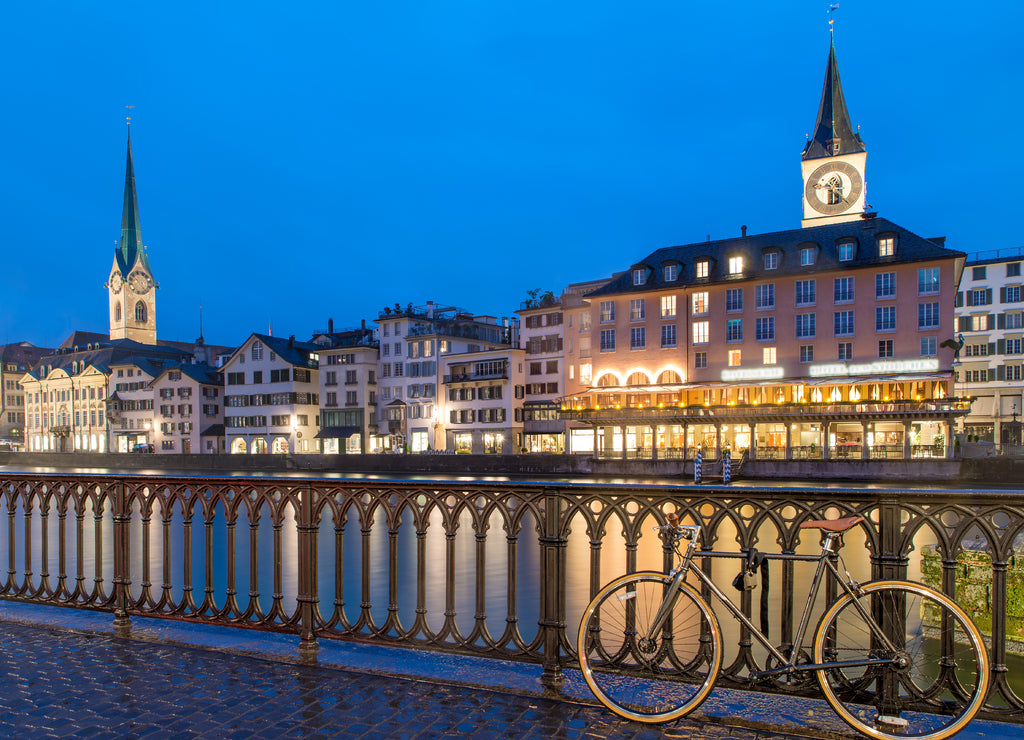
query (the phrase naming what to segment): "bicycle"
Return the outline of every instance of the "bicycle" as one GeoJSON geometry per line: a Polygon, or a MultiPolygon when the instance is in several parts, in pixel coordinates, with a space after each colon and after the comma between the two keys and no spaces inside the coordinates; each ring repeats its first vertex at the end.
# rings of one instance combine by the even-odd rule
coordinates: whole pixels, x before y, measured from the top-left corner
{"type": "Polygon", "coordinates": [[[668,572],[638,572],[622,576],[603,586],[584,611],[576,644],[584,679],[599,700],[619,717],[657,724],[681,718],[698,707],[711,692],[722,664],[722,638],[718,620],[704,596],[685,579],[692,572],[768,652],[763,669],[751,670],[750,684],[771,678],[784,686],[801,684],[813,672],[828,704],[850,727],[878,740],[913,737],[929,740],[944,740],[965,727],[983,705],[989,687],[989,662],[982,635],[964,610],[945,594],[911,581],[883,580],[859,584],[851,578],[840,555],[844,533],[865,520],[861,516],[801,522],[801,529],[818,528],[823,539],[819,555],[784,553],[764,555],[766,559],[818,562],[791,646],[776,647],[700,567],[690,568],[694,558],[749,558],[750,553],[719,552],[699,549],[701,525],[680,524],[676,514],[669,514],[667,526],[655,528],[670,540],[680,563],[668,572]],[[838,584],[837,595],[819,618],[809,655],[802,646],[808,630],[813,603],[826,574],[838,584]]]}

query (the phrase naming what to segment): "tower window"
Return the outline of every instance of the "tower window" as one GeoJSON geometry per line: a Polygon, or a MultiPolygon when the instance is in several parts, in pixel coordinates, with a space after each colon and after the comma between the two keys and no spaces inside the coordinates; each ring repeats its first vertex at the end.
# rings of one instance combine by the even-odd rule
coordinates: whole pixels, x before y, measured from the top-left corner
{"type": "Polygon", "coordinates": [[[120,302],[116,302],[114,314],[115,314],[115,321],[120,322],[122,318],[122,311],[120,302]]]}
{"type": "Polygon", "coordinates": [[[135,307],[135,321],[138,323],[146,323],[147,319],[147,308],[145,303],[141,301],[138,301],[135,307]]]}

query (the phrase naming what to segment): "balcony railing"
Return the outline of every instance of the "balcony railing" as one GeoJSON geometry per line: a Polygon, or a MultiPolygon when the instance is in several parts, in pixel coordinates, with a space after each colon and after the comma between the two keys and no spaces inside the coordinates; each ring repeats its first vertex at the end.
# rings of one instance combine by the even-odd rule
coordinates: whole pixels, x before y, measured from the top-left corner
{"type": "Polygon", "coordinates": [[[485,372],[459,373],[446,374],[442,383],[447,384],[467,382],[473,382],[482,380],[501,379],[508,379],[510,374],[507,367],[500,370],[485,372]]]}
{"type": "MultiPolygon", "coordinates": [[[[532,662],[541,666],[544,685],[557,691],[565,668],[575,664],[575,632],[587,600],[612,575],[644,569],[662,570],[673,552],[650,532],[671,513],[705,526],[705,542],[752,543],[789,552],[818,545],[818,532],[799,528],[805,520],[856,514],[866,520],[845,535],[844,564],[855,579],[904,578],[923,581],[955,598],[985,631],[993,665],[987,716],[1024,723],[1024,664],[1019,656],[1024,607],[1012,596],[1024,586],[1024,563],[1013,557],[1024,513],[1024,498],[1011,491],[761,488],[536,482],[381,480],[368,487],[365,480],[179,478],[143,476],[28,474],[0,473],[4,524],[0,524],[0,599],[109,611],[122,625],[139,616],[294,633],[301,648],[312,649],[318,640],[340,638],[532,662]]],[[[794,633],[810,572],[792,561],[771,560],[772,630],[781,645],[794,633]]],[[[748,669],[764,661],[735,623],[723,617],[722,685],[748,688],[748,669]]],[[[935,687],[934,696],[957,697],[956,687],[935,687]]],[[[740,603],[749,618],[757,600],[746,597],[740,603]]],[[[736,570],[718,575],[726,589],[736,570]]],[[[955,680],[955,671],[935,680],[955,680]]]]}

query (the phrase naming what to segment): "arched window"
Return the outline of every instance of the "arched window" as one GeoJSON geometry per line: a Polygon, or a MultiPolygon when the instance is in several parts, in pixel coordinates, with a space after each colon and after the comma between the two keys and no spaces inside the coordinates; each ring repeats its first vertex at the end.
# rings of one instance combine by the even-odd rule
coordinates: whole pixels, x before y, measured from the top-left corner
{"type": "Polygon", "coordinates": [[[122,317],[122,311],[120,302],[119,301],[115,303],[115,309],[114,313],[116,322],[120,322],[122,317]]]}
{"type": "Polygon", "coordinates": [[[251,447],[251,454],[266,454],[268,449],[267,441],[262,437],[258,437],[253,440],[251,447]]]}
{"type": "Polygon", "coordinates": [[[247,451],[247,444],[245,438],[235,438],[232,442],[230,448],[231,454],[245,454],[247,451]]]}
{"type": "Polygon", "coordinates": [[[139,323],[146,323],[147,319],[147,309],[146,304],[142,301],[136,302],[135,311],[135,321],[139,323]]]}
{"type": "Polygon", "coordinates": [[[650,380],[646,373],[639,371],[631,373],[627,380],[627,385],[631,386],[646,385],[650,383],[650,380]]]}
{"type": "Polygon", "coordinates": [[[273,454],[286,454],[289,450],[288,438],[278,437],[273,439],[271,450],[273,454]]]}
{"type": "Polygon", "coordinates": [[[620,385],[618,376],[611,372],[607,372],[600,377],[597,382],[597,387],[616,387],[620,385]]]}
{"type": "Polygon", "coordinates": [[[678,384],[682,383],[682,379],[678,373],[672,370],[664,370],[658,377],[658,384],[678,384]]]}

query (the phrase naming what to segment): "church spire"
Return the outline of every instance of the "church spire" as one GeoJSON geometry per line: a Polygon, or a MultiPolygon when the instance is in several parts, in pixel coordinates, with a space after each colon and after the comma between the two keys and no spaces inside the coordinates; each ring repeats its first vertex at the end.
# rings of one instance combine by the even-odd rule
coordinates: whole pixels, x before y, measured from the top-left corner
{"type": "Polygon", "coordinates": [[[149,271],[147,255],[142,241],[140,220],[134,173],[129,122],[125,183],[120,245],[116,251],[116,257],[118,265],[123,275],[126,276],[138,261],[149,271]]]}
{"type": "Polygon", "coordinates": [[[866,151],[859,134],[854,131],[850,121],[840,80],[834,45],[831,41],[822,94],[814,133],[808,141],[802,156],[803,161],[866,151]]]}

